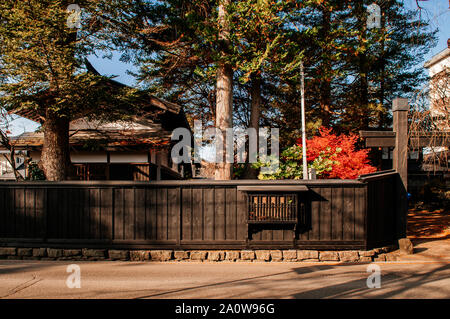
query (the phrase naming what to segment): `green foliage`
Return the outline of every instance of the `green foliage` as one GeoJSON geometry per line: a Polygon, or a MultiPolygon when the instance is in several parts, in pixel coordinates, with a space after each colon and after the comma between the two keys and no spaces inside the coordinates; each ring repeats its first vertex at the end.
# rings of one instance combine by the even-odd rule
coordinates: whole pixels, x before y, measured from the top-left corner
{"type": "MultiPolygon", "coordinates": [[[[287,148],[281,152],[280,156],[281,160],[278,162],[279,166],[277,170],[271,174],[259,174],[258,178],[263,180],[268,179],[268,180],[289,179],[303,179],[302,148],[300,145],[294,145],[287,148]]],[[[307,164],[309,169],[315,169],[318,177],[323,177],[326,172],[330,172],[333,166],[337,163],[336,159],[339,151],[329,156],[325,150],[316,158],[307,164]]],[[[253,164],[252,167],[259,170],[262,167],[270,167],[270,163],[275,163],[276,159],[272,157],[265,159],[259,159],[258,162],[253,164]]]]}
{"type": "Polygon", "coordinates": [[[33,181],[46,180],[44,172],[40,169],[37,163],[33,162],[30,161],[28,164],[28,169],[29,179],[33,181]]]}
{"type": "Polygon", "coordinates": [[[100,50],[106,53],[114,48],[107,19],[117,10],[124,10],[116,3],[100,0],[90,1],[84,0],[75,2],[82,8],[81,29],[69,28],[67,22],[69,15],[67,8],[71,2],[60,0],[38,0],[22,1],[4,0],[0,4],[0,68],[5,77],[0,83],[0,106],[10,110],[32,110],[45,119],[48,112],[71,119],[83,116],[99,116],[107,114],[109,119],[115,116],[120,117],[119,108],[111,107],[126,104],[133,99],[134,91],[121,86],[111,87],[107,78],[92,72],[87,72],[86,58],[100,50]]]}
{"type": "Polygon", "coordinates": [[[366,29],[367,9],[373,0],[343,1],[336,0],[284,1],[270,1],[254,0],[232,1],[229,10],[230,35],[228,44],[218,40],[217,1],[194,1],[168,0],[155,3],[145,1],[126,22],[122,37],[127,59],[141,67],[138,77],[141,82],[157,95],[185,106],[190,118],[199,119],[208,124],[213,123],[215,114],[215,79],[218,62],[226,62],[233,66],[234,74],[234,126],[248,127],[251,101],[250,93],[252,76],[260,77],[262,91],[261,124],[281,128],[281,142],[285,146],[294,144],[300,125],[299,107],[300,103],[299,72],[300,61],[304,61],[306,76],[306,98],[308,135],[314,134],[321,125],[332,126],[343,132],[353,132],[370,127],[388,127],[390,123],[389,111],[393,97],[411,93],[424,82],[423,67],[417,67],[435,40],[435,34],[417,13],[406,9],[402,1],[390,0],[379,3],[383,15],[381,29],[366,29]],[[226,49],[227,55],[220,55],[222,49],[226,49]]]}

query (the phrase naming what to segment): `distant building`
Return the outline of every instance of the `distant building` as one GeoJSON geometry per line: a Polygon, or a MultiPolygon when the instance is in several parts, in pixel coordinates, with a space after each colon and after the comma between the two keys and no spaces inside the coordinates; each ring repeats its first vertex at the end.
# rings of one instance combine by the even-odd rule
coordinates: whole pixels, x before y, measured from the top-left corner
{"type": "Polygon", "coordinates": [[[424,67],[428,69],[430,78],[429,89],[430,110],[432,115],[435,119],[435,122],[439,130],[450,130],[450,118],[449,114],[450,110],[450,39],[448,39],[446,48],[434,56],[424,64],[424,67]]]}
{"type": "MultiPolygon", "coordinates": [[[[428,69],[430,78],[429,89],[430,110],[433,118],[433,121],[439,131],[450,133],[450,39],[447,39],[447,48],[446,48],[434,56],[424,64],[424,67],[428,69]]],[[[427,154],[424,155],[424,161],[428,164],[424,164],[423,170],[433,170],[444,171],[448,170],[450,157],[448,155],[449,152],[447,147],[441,146],[437,146],[427,150],[427,154]]]]}
{"type": "MultiPolygon", "coordinates": [[[[4,155],[9,156],[9,151],[4,150],[0,150],[0,180],[15,180],[15,175],[12,167],[8,160],[6,159],[4,155]]],[[[15,157],[15,166],[20,174],[21,174],[24,178],[26,174],[25,169],[25,157],[23,153],[24,152],[15,152],[17,153],[15,157]]]]}

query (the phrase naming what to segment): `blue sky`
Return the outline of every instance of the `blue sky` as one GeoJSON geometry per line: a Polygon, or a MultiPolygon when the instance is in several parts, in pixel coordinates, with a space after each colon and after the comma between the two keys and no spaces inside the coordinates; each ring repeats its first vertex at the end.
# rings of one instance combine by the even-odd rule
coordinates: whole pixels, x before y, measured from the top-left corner
{"type": "MultiPolygon", "coordinates": [[[[437,45],[433,47],[425,58],[427,60],[447,47],[447,41],[450,37],[450,17],[449,0],[429,0],[427,1],[419,1],[419,5],[423,7],[422,14],[424,18],[429,19],[432,28],[439,28],[438,38],[439,38],[437,45]]],[[[110,76],[112,75],[117,76],[115,80],[131,86],[135,84],[133,76],[127,74],[127,70],[131,70],[133,69],[132,65],[120,62],[117,55],[110,59],[93,56],[89,59],[94,67],[102,74],[110,76]]],[[[39,124],[23,118],[18,118],[12,122],[11,129],[13,135],[17,135],[27,131],[33,131],[38,128],[39,124]]],[[[406,7],[409,8],[417,9],[416,0],[404,0],[406,7]]],[[[419,66],[419,67],[423,66],[423,62],[419,66]]]]}

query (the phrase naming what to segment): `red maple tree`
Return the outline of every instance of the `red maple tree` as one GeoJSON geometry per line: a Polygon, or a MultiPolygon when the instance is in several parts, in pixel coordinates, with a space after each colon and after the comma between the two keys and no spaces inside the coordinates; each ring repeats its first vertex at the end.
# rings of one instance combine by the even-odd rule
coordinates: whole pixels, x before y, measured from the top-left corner
{"type": "MultiPolygon", "coordinates": [[[[369,150],[365,149],[357,150],[356,147],[358,136],[354,134],[346,135],[345,134],[339,135],[333,134],[329,128],[321,127],[319,130],[319,135],[307,140],[307,161],[311,162],[320,156],[325,156],[333,159],[334,163],[331,170],[324,172],[321,178],[355,179],[360,175],[375,172],[376,168],[369,164],[368,154],[369,150]]],[[[301,147],[301,139],[297,139],[297,144],[301,147]]]]}

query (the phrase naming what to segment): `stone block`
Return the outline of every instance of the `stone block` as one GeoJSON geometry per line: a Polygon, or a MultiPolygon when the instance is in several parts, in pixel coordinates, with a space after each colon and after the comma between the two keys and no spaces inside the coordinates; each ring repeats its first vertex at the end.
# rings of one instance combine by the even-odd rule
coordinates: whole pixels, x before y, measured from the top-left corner
{"type": "Polygon", "coordinates": [[[190,258],[191,260],[200,261],[206,260],[207,256],[207,252],[205,251],[192,251],[190,254],[190,258]]]}
{"type": "Polygon", "coordinates": [[[339,261],[339,256],[337,252],[333,251],[323,251],[319,252],[319,260],[322,261],[339,261]]]}
{"type": "Polygon", "coordinates": [[[151,252],[150,250],[151,260],[154,261],[168,261],[172,259],[173,251],[171,250],[152,250],[151,252]]]}
{"type": "Polygon", "coordinates": [[[174,251],[174,257],[176,260],[180,260],[189,259],[189,252],[187,251],[174,251]]]}
{"type": "Polygon", "coordinates": [[[245,250],[241,251],[241,260],[245,260],[246,261],[255,259],[255,252],[252,250],[245,250]]]}
{"type": "Polygon", "coordinates": [[[396,255],[391,253],[392,254],[387,254],[385,255],[386,261],[397,261],[397,257],[396,255]]]}
{"type": "Polygon", "coordinates": [[[269,261],[270,259],[270,251],[268,250],[255,250],[256,260],[261,261],[269,261]]]}
{"type": "Polygon", "coordinates": [[[367,251],[359,251],[358,253],[360,257],[371,257],[375,256],[375,252],[374,250],[371,250],[367,251]]]}
{"type": "Polygon", "coordinates": [[[64,257],[70,257],[77,256],[81,256],[82,252],[81,249],[67,249],[67,250],[65,249],[63,253],[64,257]]]}
{"type": "Polygon", "coordinates": [[[240,257],[240,252],[238,251],[226,251],[225,254],[225,259],[229,261],[235,261],[239,259],[240,257]]]}
{"type": "Polygon", "coordinates": [[[319,252],[314,250],[297,250],[297,260],[302,261],[300,260],[314,259],[318,259],[319,257],[319,252]]]}
{"type": "Polygon", "coordinates": [[[83,256],[88,257],[104,258],[105,256],[106,250],[104,249],[83,249],[82,252],[83,256]]]}
{"type": "Polygon", "coordinates": [[[135,261],[145,261],[150,259],[150,252],[148,251],[140,250],[136,250],[134,251],[129,251],[130,260],[135,261]]]}
{"type": "Polygon", "coordinates": [[[16,255],[16,248],[14,247],[0,247],[0,255],[3,256],[12,256],[16,255]]]}
{"type": "Polygon", "coordinates": [[[343,251],[339,252],[339,258],[341,262],[357,262],[359,259],[359,255],[357,251],[343,251]]]}
{"type": "Polygon", "coordinates": [[[272,262],[273,261],[281,261],[283,257],[282,252],[281,250],[271,250],[270,253],[272,262]]]}
{"type": "Polygon", "coordinates": [[[34,248],[32,253],[33,257],[46,257],[47,255],[47,249],[45,248],[34,248]]]}
{"type": "Polygon", "coordinates": [[[283,250],[282,252],[283,260],[286,261],[297,261],[297,251],[295,250],[283,250]]]}
{"type": "Polygon", "coordinates": [[[226,254],[222,251],[212,251],[208,252],[208,261],[220,261],[224,259],[224,256],[226,254]]]}
{"type": "Polygon", "coordinates": [[[400,252],[402,253],[409,254],[413,254],[414,250],[413,245],[410,239],[406,238],[402,238],[398,240],[399,248],[400,252]]]}
{"type": "Polygon", "coordinates": [[[58,258],[63,256],[63,249],[59,249],[47,248],[47,256],[50,258],[58,258]]]}
{"type": "Polygon", "coordinates": [[[109,258],[115,260],[127,260],[130,258],[130,254],[128,250],[109,250],[108,253],[109,258]]]}
{"type": "Polygon", "coordinates": [[[18,256],[27,257],[31,257],[32,255],[32,248],[18,248],[17,250],[17,254],[18,256]]]}
{"type": "Polygon", "coordinates": [[[372,262],[372,257],[368,256],[363,256],[359,257],[359,262],[370,262],[368,263],[372,262]]]}

